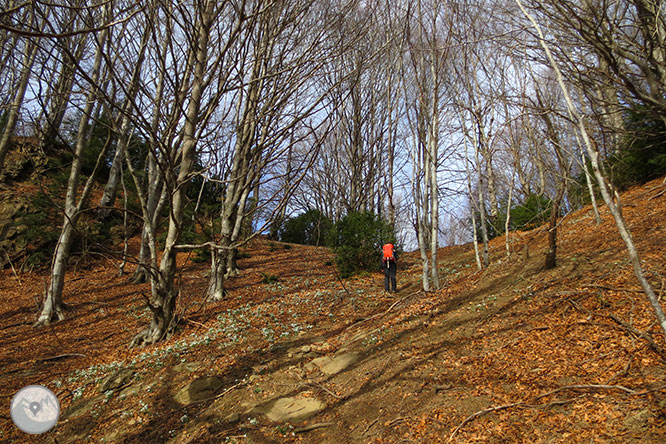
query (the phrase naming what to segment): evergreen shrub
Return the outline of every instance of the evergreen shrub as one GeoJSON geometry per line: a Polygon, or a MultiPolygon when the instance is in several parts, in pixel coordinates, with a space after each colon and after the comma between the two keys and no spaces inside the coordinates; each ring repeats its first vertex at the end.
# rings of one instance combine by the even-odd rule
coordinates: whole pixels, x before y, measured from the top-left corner
{"type": "Polygon", "coordinates": [[[295,217],[290,218],[283,224],[282,228],[279,232],[279,239],[283,242],[320,246],[325,244],[326,238],[333,224],[331,221],[318,210],[310,210],[295,217]]]}
{"type": "Polygon", "coordinates": [[[328,243],[335,254],[335,261],[342,277],[347,277],[363,271],[372,271],[378,269],[381,259],[381,246],[389,241],[395,245],[395,235],[390,225],[373,213],[367,212],[351,212],[333,225],[328,237],[328,243]]]}

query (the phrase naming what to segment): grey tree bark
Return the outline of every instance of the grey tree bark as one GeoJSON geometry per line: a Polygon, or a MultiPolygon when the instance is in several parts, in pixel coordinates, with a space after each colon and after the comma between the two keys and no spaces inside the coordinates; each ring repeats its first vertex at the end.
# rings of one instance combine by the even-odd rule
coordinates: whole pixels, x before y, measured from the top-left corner
{"type": "MultiPolygon", "coordinates": [[[[60,234],[53,256],[50,274],[50,282],[45,295],[42,310],[34,326],[47,325],[53,321],[59,321],[64,319],[63,304],[63,291],[67,262],[73,237],[74,229],[82,209],[90,194],[98,168],[110,144],[108,139],[104,148],[99,154],[94,172],[89,178],[77,202],[77,197],[80,179],[81,167],[81,156],[87,144],[96,97],[98,96],[104,49],[107,42],[108,30],[103,30],[98,37],[95,59],[90,76],[91,80],[84,109],[79,122],[75,151],[68,180],[65,201],[63,223],[60,234]]],[[[111,8],[107,6],[105,16],[109,17],[111,13],[111,8]]]]}
{"type": "Polygon", "coordinates": [[[599,185],[602,196],[614,219],[619,232],[627,248],[628,253],[634,272],[652,307],[656,318],[665,336],[666,334],[666,316],[660,303],[652,287],[645,276],[637,248],[619,207],[614,200],[599,162],[599,152],[595,147],[588,133],[583,116],[579,114],[570,96],[568,88],[546,41],[540,26],[532,15],[525,8],[520,0],[515,0],[522,11],[535,29],[539,38],[539,43],[543,49],[550,64],[556,74],[558,83],[566,100],[568,110],[572,118],[577,124],[599,185]]]}
{"type": "Polygon", "coordinates": [[[200,5],[193,31],[194,35],[190,52],[193,66],[191,87],[188,104],[184,116],[185,120],[178,174],[176,180],[176,186],[170,197],[170,210],[166,237],[159,268],[155,274],[151,274],[151,284],[152,296],[148,304],[152,314],[150,325],[134,337],[131,346],[153,344],[166,336],[174,321],[176,301],[179,292],[174,285],[176,270],[176,245],[181,235],[187,186],[195,163],[197,140],[195,136],[200,118],[201,102],[206,85],[205,78],[208,61],[209,41],[210,31],[216,17],[216,0],[207,0],[200,5]]]}
{"type": "Polygon", "coordinates": [[[38,49],[38,44],[30,39],[26,39],[24,45],[22,63],[20,69],[20,76],[12,102],[9,108],[6,125],[0,137],[0,175],[2,173],[6,156],[9,150],[11,138],[14,134],[27,89],[32,73],[32,68],[38,49]]]}

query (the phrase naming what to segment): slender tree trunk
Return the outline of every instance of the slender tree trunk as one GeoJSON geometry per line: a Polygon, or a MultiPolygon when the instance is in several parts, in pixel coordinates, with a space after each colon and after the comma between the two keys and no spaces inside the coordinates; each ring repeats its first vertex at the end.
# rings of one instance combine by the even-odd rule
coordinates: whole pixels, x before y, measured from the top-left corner
{"type": "Polygon", "coordinates": [[[482,260],[484,268],[489,266],[489,238],[486,217],[484,198],[484,187],[485,183],[483,175],[483,168],[479,158],[479,152],[478,137],[475,131],[473,140],[474,144],[476,165],[478,174],[478,187],[477,194],[478,192],[479,213],[482,238],[482,260]]]}
{"type": "Polygon", "coordinates": [[[439,202],[437,174],[438,158],[439,124],[438,126],[439,116],[436,93],[433,98],[433,105],[432,103],[433,114],[431,117],[431,130],[429,139],[429,152],[426,160],[430,163],[430,176],[425,180],[429,180],[430,202],[430,252],[431,256],[430,263],[430,273],[433,289],[438,291],[440,287],[437,255],[438,251],[439,229],[439,202]]]}
{"type": "MultiPolygon", "coordinates": [[[[71,245],[73,230],[79,216],[82,205],[87,198],[86,193],[90,192],[92,183],[89,178],[89,186],[87,186],[77,206],[77,198],[83,151],[88,143],[88,137],[90,130],[90,123],[95,103],[103,56],[103,52],[107,37],[108,30],[104,29],[100,34],[91,77],[92,82],[87,97],[86,104],[79,122],[77,140],[74,157],[71,167],[67,187],[63,224],[60,236],[53,257],[50,278],[50,283],[45,296],[43,307],[35,326],[46,325],[54,320],[59,321],[64,319],[62,300],[62,293],[64,285],[65,271],[71,245]]],[[[107,8],[106,14],[110,14],[111,8],[107,8]]],[[[111,144],[107,143],[106,149],[111,144]]]]}
{"type": "MultiPolygon", "coordinates": [[[[58,76],[58,80],[52,94],[50,102],[50,107],[40,134],[40,142],[43,147],[54,142],[60,133],[62,124],[72,92],[75,69],[71,60],[68,55],[71,50],[60,50],[61,64],[61,68],[58,76]]],[[[78,40],[73,54],[74,60],[81,60],[85,49],[85,44],[86,36],[81,36],[78,40]]]]}
{"type": "Polygon", "coordinates": [[[552,67],[556,74],[558,83],[564,95],[570,115],[577,124],[592,164],[593,170],[599,185],[602,196],[614,219],[619,232],[627,248],[634,272],[652,307],[655,315],[665,336],[666,336],[666,316],[654,291],[644,274],[638,252],[630,232],[619,208],[614,201],[599,163],[599,152],[594,146],[588,134],[583,117],[577,111],[570,96],[560,70],[547,45],[540,27],[533,17],[523,6],[520,0],[515,0],[519,7],[530,21],[538,34],[540,43],[552,67]]]}
{"type": "MultiPolygon", "coordinates": [[[[412,162],[414,166],[412,174],[412,186],[414,202],[416,231],[419,249],[422,265],[422,286],[424,291],[430,291],[429,266],[429,257],[427,251],[427,235],[428,231],[427,224],[423,221],[428,211],[428,201],[424,196],[425,193],[421,191],[421,175],[427,177],[427,163],[425,163],[423,158],[424,154],[419,142],[418,137],[414,137],[414,147],[412,153],[412,162]]],[[[418,123],[419,128],[423,128],[420,117],[418,123]]]]}
{"type": "Polygon", "coordinates": [[[548,235],[549,247],[545,259],[544,267],[546,270],[555,268],[557,263],[557,222],[562,199],[564,195],[564,191],[566,187],[566,183],[563,181],[559,187],[555,199],[552,200],[551,215],[550,213],[548,235]]]}
{"type": "Polygon", "coordinates": [[[114,204],[120,180],[123,160],[125,149],[130,139],[131,123],[130,116],[130,112],[137,95],[142,67],[152,30],[150,24],[146,23],[140,47],[139,55],[134,67],[127,95],[124,103],[116,150],[112,163],[107,182],[105,186],[100,202],[102,209],[101,215],[103,219],[111,213],[109,208],[114,204]]]}
{"type": "Polygon", "coordinates": [[[591,202],[593,213],[595,217],[595,221],[597,225],[601,225],[601,218],[599,213],[596,199],[596,195],[592,183],[592,179],[587,166],[586,157],[584,152],[581,152],[581,163],[585,176],[586,183],[591,202]]]}
{"type": "Polygon", "coordinates": [[[151,344],[163,339],[170,329],[174,319],[176,302],[179,292],[173,284],[177,267],[175,246],[181,235],[187,188],[196,158],[196,131],[200,116],[201,102],[206,84],[205,79],[208,57],[209,32],[214,18],[215,0],[207,0],[201,7],[197,25],[194,31],[196,38],[193,45],[194,65],[191,93],[184,120],[182,148],[176,186],[171,196],[168,228],[159,269],[155,277],[150,276],[153,295],[148,305],[152,313],[152,318],[149,327],[139,333],[132,341],[131,345],[151,344]]]}
{"type": "Polygon", "coordinates": [[[14,134],[22,105],[24,100],[26,91],[30,80],[32,68],[38,48],[37,44],[28,39],[25,44],[23,59],[23,65],[21,71],[20,77],[13,100],[9,109],[7,121],[6,125],[0,139],[0,176],[4,169],[4,162],[10,146],[11,138],[14,134]]]}
{"type": "MultiPolygon", "coordinates": [[[[150,149],[147,155],[148,173],[148,180],[145,186],[147,190],[147,200],[141,204],[144,218],[138,264],[134,274],[130,277],[130,281],[136,283],[142,283],[147,281],[151,271],[156,271],[157,255],[154,243],[152,234],[157,226],[161,212],[166,204],[168,188],[163,174],[160,174],[158,162],[160,159],[156,156],[166,157],[167,153],[160,151],[156,137],[158,131],[160,119],[163,115],[162,109],[160,105],[164,94],[165,74],[164,70],[159,71],[153,106],[153,112],[149,142],[150,149]]],[[[161,47],[160,60],[166,60],[168,49],[171,43],[172,36],[168,29],[168,25],[161,47]]],[[[136,190],[142,188],[136,182],[136,190]]],[[[128,158],[128,169],[131,168],[130,161],[128,158]]]]}
{"type": "Polygon", "coordinates": [[[506,258],[510,257],[511,253],[510,244],[510,232],[511,210],[512,202],[514,187],[514,179],[512,175],[512,180],[510,188],[509,193],[506,210],[505,231],[505,240],[506,258]]]}
{"type": "MultiPolygon", "coordinates": [[[[221,300],[224,296],[224,279],[230,264],[234,269],[235,263],[234,253],[231,247],[235,240],[234,234],[237,218],[242,222],[243,215],[239,209],[240,201],[247,197],[251,184],[249,176],[253,167],[252,160],[258,158],[259,153],[251,153],[257,138],[256,134],[259,116],[259,96],[264,85],[264,75],[266,71],[266,64],[271,53],[270,49],[274,42],[269,32],[270,24],[267,19],[260,23],[260,33],[256,45],[246,100],[238,105],[239,123],[236,133],[237,137],[234,150],[234,156],[221,212],[220,249],[218,260],[215,266],[211,265],[211,280],[207,297],[211,300],[221,300]]],[[[243,201],[243,213],[245,203],[243,201]]]]}

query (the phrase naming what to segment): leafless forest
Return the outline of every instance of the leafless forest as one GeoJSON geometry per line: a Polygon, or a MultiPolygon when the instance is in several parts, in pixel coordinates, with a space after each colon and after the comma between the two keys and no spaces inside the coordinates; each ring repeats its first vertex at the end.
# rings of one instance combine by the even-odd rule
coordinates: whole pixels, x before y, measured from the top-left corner
{"type": "Polygon", "coordinates": [[[208,299],[223,299],[226,279],[235,273],[238,248],[286,217],[316,208],[333,221],[354,210],[380,214],[420,251],[423,291],[440,288],[437,253],[441,246],[474,241],[478,269],[489,266],[488,241],[511,226],[509,209],[535,195],[551,202],[548,266],[556,265],[558,218],[589,203],[608,206],[637,276],[664,333],[666,321],[654,291],[643,274],[640,256],[626,223],[607,158],[647,137],[658,141],[666,121],[666,10],[658,0],[420,0],[416,1],[358,0],[203,0],[178,2],[109,0],[100,2],[60,1],[5,2],[0,9],[0,104],[1,108],[0,175],[12,186],[12,148],[23,142],[45,152],[57,148],[68,154],[67,175],[58,212],[61,223],[37,326],[64,319],[65,278],[73,237],[83,217],[141,220],[141,247],[138,256],[116,251],[121,272],[131,272],[136,282],[150,281],[151,293],[145,298],[152,314],[150,322],[132,341],[135,346],[160,341],[172,324],[178,291],[176,253],[197,248],[210,252],[208,299]],[[191,243],[183,234],[196,223],[206,240],[191,243]],[[134,208],[127,205],[128,188],[137,196],[134,208]]]}

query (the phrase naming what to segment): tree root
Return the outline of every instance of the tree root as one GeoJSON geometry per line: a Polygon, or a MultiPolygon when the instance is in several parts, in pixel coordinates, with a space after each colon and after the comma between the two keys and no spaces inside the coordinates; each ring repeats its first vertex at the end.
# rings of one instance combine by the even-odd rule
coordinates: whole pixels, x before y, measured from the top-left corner
{"type": "MultiPolygon", "coordinates": [[[[538,408],[549,407],[565,404],[577,400],[585,395],[562,400],[557,400],[542,404],[530,404],[521,401],[519,402],[503,405],[490,407],[476,412],[466,418],[461,423],[450,435],[447,442],[451,442],[457,433],[468,423],[474,419],[483,415],[489,413],[516,407],[538,408]]],[[[539,395],[533,399],[538,400],[547,396],[566,390],[588,389],[597,390],[619,390],[631,395],[637,396],[649,393],[656,390],[659,390],[664,387],[655,389],[639,391],[618,385],[582,384],[561,387],[539,395]]]]}
{"type": "Polygon", "coordinates": [[[319,423],[304,427],[295,429],[293,433],[302,433],[306,432],[320,428],[327,427],[334,425],[334,423],[330,422],[326,423],[319,423]]]}
{"type": "Polygon", "coordinates": [[[64,306],[63,308],[59,308],[46,313],[42,313],[37,320],[33,325],[34,328],[36,328],[50,325],[51,323],[65,320],[64,311],[64,306]]]}
{"type": "Polygon", "coordinates": [[[140,267],[138,267],[131,277],[127,278],[129,282],[135,284],[141,284],[147,282],[147,272],[140,267]]]}
{"type": "Polygon", "coordinates": [[[146,328],[137,334],[131,341],[129,345],[130,348],[139,347],[155,344],[157,342],[158,342],[163,335],[159,333],[152,328],[146,328]]]}

